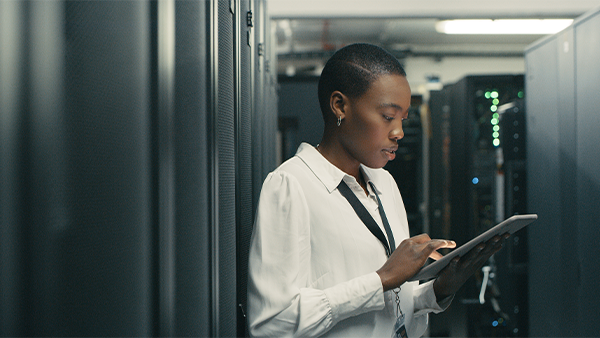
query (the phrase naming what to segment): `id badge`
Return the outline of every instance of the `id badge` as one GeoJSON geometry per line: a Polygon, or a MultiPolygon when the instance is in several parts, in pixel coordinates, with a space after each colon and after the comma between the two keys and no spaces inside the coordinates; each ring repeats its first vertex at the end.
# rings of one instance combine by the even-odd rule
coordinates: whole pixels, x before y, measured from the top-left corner
{"type": "Polygon", "coordinates": [[[401,315],[397,317],[397,320],[394,326],[394,330],[392,336],[392,338],[408,338],[408,337],[405,326],[404,319],[404,314],[401,314],[401,315]]]}

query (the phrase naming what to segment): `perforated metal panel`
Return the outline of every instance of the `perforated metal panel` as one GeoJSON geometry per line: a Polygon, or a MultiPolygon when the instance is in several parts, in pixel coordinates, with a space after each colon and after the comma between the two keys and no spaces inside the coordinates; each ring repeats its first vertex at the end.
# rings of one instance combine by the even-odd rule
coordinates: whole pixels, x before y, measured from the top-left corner
{"type": "Polygon", "coordinates": [[[176,9],[175,95],[174,132],[175,164],[176,175],[175,180],[175,257],[176,266],[175,277],[175,336],[185,336],[206,337],[210,336],[211,282],[209,214],[208,191],[210,185],[208,181],[207,120],[207,92],[208,80],[206,72],[207,54],[206,8],[207,2],[187,1],[176,1],[176,9]]]}
{"type": "Polygon", "coordinates": [[[237,18],[238,22],[239,38],[237,46],[240,58],[237,64],[236,81],[239,81],[237,98],[239,102],[236,123],[236,155],[237,181],[236,185],[237,229],[237,290],[238,316],[238,336],[244,336],[246,332],[246,322],[244,316],[246,309],[248,266],[248,254],[253,222],[252,199],[252,97],[252,71],[251,56],[252,50],[248,40],[251,29],[248,25],[247,16],[250,9],[250,0],[241,0],[237,18]]]}
{"type": "Polygon", "coordinates": [[[60,313],[60,334],[73,336],[94,335],[101,336],[150,334],[150,242],[149,117],[148,112],[149,92],[149,29],[148,4],[141,2],[70,1],[65,3],[66,37],[66,128],[68,167],[69,204],[71,219],[61,238],[57,259],[64,308],[52,309],[60,313]]]}
{"type": "MultiPolygon", "coordinates": [[[[167,2],[107,1],[0,2],[0,46],[1,162],[0,315],[0,335],[21,336],[151,336],[169,333],[179,336],[236,336],[242,331],[236,324],[240,314],[237,304],[245,302],[247,252],[252,223],[253,169],[252,114],[254,98],[251,48],[247,43],[245,19],[250,0],[221,1],[175,1],[175,27],[175,51],[159,37],[169,34],[158,26],[167,2]],[[174,54],[175,75],[172,79],[172,65],[164,60],[174,54]],[[238,4],[236,23],[231,4],[238,4]]],[[[263,154],[262,142],[255,153],[263,154]]]]}
{"type": "Polygon", "coordinates": [[[219,323],[219,336],[228,337],[236,337],[236,260],[235,205],[235,116],[234,79],[233,16],[230,9],[230,1],[218,1],[218,97],[216,123],[217,123],[216,138],[218,154],[218,247],[219,323]]]}
{"type": "Polygon", "coordinates": [[[150,336],[150,215],[148,110],[148,8],[145,2],[53,1],[2,4],[2,14],[14,15],[15,34],[20,34],[14,59],[2,59],[1,79],[4,93],[6,69],[13,69],[18,80],[13,92],[16,105],[9,116],[16,133],[7,135],[11,151],[2,153],[2,163],[9,163],[11,187],[2,193],[14,208],[9,229],[13,240],[13,254],[6,255],[3,247],[1,261],[9,260],[11,280],[7,303],[2,300],[1,334],[18,336],[150,336]],[[20,308],[9,318],[3,313],[20,308]]]}

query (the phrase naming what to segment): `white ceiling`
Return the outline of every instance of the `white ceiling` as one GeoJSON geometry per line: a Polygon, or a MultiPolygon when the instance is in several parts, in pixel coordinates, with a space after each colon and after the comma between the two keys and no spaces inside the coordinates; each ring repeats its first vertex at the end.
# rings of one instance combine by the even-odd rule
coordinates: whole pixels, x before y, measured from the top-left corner
{"type": "Polygon", "coordinates": [[[420,0],[414,1],[394,0],[268,0],[267,9],[274,22],[277,40],[277,52],[279,56],[279,71],[283,72],[291,64],[300,69],[304,68],[308,70],[317,67],[336,49],[353,42],[370,42],[383,46],[400,58],[411,57],[427,57],[442,58],[447,56],[522,57],[524,49],[530,44],[542,37],[538,35],[445,35],[435,31],[435,23],[441,19],[466,18],[575,18],[590,10],[600,6],[600,0],[546,0],[505,0],[493,1],[459,0],[420,0]]]}
{"type": "Polygon", "coordinates": [[[563,16],[576,17],[588,10],[600,6],[600,1],[584,0],[500,0],[496,1],[474,0],[338,0],[269,0],[267,5],[269,12],[273,18],[322,18],[373,17],[380,18],[384,17],[393,18],[471,18],[542,17],[559,17],[563,16]]]}

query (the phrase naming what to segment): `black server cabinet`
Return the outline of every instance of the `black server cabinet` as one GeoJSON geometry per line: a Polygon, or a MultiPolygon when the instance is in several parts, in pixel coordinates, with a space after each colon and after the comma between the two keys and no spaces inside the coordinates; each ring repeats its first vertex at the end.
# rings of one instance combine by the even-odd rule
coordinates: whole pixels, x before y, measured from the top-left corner
{"type": "Polygon", "coordinates": [[[248,248],[252,229],[254,196],[252,167],[265,150],[255,144],[254,135],[263,133],[273,135],[274,131],[265,126],[252,126],[257,101],[268,103],[274,99],[261,97],[262,93],[255,88],[257,50],[255,25],[269,26],[266,17],[255,12],[257,2],[248,0],[235,1],[175,2],[176,14],[176,74],[175,131],[174,135],[176,154],[176,240],[176,295],[173,330],[162,332],[183,336],[247,336],[245,316],[248,248]]]}
{"type": "Polygon", "coordinates": [[[263,156],[273,143],[263,142],[256,146],[254,127],[266,138],[275,136],[275,123],[253,125],[255,107],[274,107],[276,80],[267,89],[255,90],[257,49],[273,58],[273,48],[250,27],[259,23],[265,37],[269,29],[264,1],[0,1],[0,336],[245,336],[244,320],[247,249],[252,225],[254,165],[260,157],[261,176],[276,166],[273,156],[263,156]],[[260,4],[262,11],[249,13],[260,4]]]}
{"type": "Polygon", "coordinates": [[[451,238],[450,233],[450,125],[450,103],[448,99],[447,91],[431,91],[429,101],[431,133],[429,139],[430,144],[429,147],[429,210],[430,238],[451,238]]]}
{"type": "MultiPolygon", "coordinates": [[[[499,107],[499,145],[497,153],[497,171],[494,198],[496,221],[500,221],[515,214],[528,214],[527,198],[526,143],[527,139],[526,126],[526,111],[523,99],[518,99],[499,107]]],[[[498,323],[496,327],[501,327],[506,335],[519,337],[528,336],[529,325],[528,320],[529,299],[528,294],[528,227],[511,236],[505,243],[503,250],[494,256],[496,278],[491,279],[493,283],[490,293],[498,303],[501,310],[494,319],[498,323]]]]}
{"type": "Polygon", "coordinates": [[[146,336],[152,334],[152,226],[150,119],[149,112],[150,36],[150,5],[144,2],[4,2],[0,3],[2,34],[0,50],[1,114],[2,141],[0,146],[2,223],[1,227],[0,336],[146,336]]]}
{"type": "Polygon", "coordinates": [[[499,139],[495,134],[494,126],[499,123],[497,112],[498,106],[516,99],[523,95],[524,79],[522,75],[496,75],[494,76],[468,76],[446,89],[449,102],[450,134],[450,195],[451,211],[450,220],[452,228],[451,234],[458,242],[463,243],[469,239],[494,225],[493,185],[496,172],[496,143],[499,139]]]}
{"type": "MultiPolygon", "coordinates": [[[[460,245],[497,223],[496,183],[499,172],[497,161],[497,149],[502,143],[499,132],[500,124],[499,107],[524,96],[524,75],[488,75],[486,76],[467,76],[456,83],[445,87],[440,92],[433,92],[430,101],[433,131],[430,150],[432,167],[430,171],[430,207],[431,233],[453,239],[460,245]]],[[[489,336],[499,334],[509,336],[522,336],[527,334],[526,324],[525,320],[514,320],[510,322],[502,317],[502,313],[493,308],[489,301],[483,305],[478,301],[483,275],[479,274],[469,280],[458,296],[459,300],[466,308],[457,306],[457,311],[466,311],[467,335],[472,336],[489,336]]],[[[512,287],[498,290],[497,285],[491,284],[487,297],[496,298],[499,294],[519,294],[527,289],[519,291],[512,287]]],[[[491,259],[490,264],[499,279],[502,268],[491,259]]],[[[514,281],[509,281],[508,285],[515,285],[514,281]]]]}
{"type": "Polygon", "coordinates": [[[236,318],[237,311],[236,286],[236,242],[235,215],[236,211],[235,194],[235,114],[234,40],[233,2],[225,1],[216,1],[211,4],[212,26],[211,64],[212,68],[211,80],[213,105],[209,123],[211,127],[209,142],[213,142],[210,151],[212,160],[210,176],[212,184],[211,209],[212,214],[211,227],[213,231],[212,245],[213,265],[213,324],[213,335],[231,337],[237,334],[237,321],[232,319],[236,318]]]}
{"type": "MultiPolygon", "coordinates": [[[[555,335],[563,336],[572,329],[566,320],[567,326],[562,323],[562,318],[555,318],[556,303],[563,293],[557,297],[547,297],[546,292],[553,290],[562,290],[569,293],[570,288],[563,289],[561,285],[559,264],[547,264],[561,261],[560,239],[561,227],[561,214],[569,212],[561,208],[562,198],[571,195],[568,190],[562,191],[560,176],[560,148],[569,145],[560,143],[561,132],[559,126],[560,115],[566,115],[573,119],[574,109],[562,110],[553,94],[558,93],[561,80],[556,72],[548,69],[558,70],[557,44],[546,44],[539,47],[538,52],[526,55],[527,78],[526,87],[527,92],[526,103],[528,111],[527,123],[528,143],[527,147],[528,161],[527,166],[528,178],[528,203],[532,211],[538,214],[538,221],[544,226],[528,228],[530,249],[529,266],[530,333],[535,336],[555,335]],[[553,236],[548,234],[558,234],[553,236]]],[[[572,311],[565,311],[565,316],[571,317],[572,311]]]]}
{"type": "Polygon", "coordinates": [[[213,273],[218,271],[218,275],[213,277],[213,299],[213,320],[214,336],[247,336],[245,316],[246,306],[247,260],[253,220],[253,211],[258,192],[254,190],[257,178],[263,179],[266,175],[265,170],[272,170],[275,165],[272,157],[267,156],[271,148],[265,140],[275,135],[275,124],[269,124],[269,107],[274,99],[269,93],[269,70],[265,65],[272,50],[267,38],[270,31],[265,1],[236,0],[232,1],[214,1],[212,5],[212,41],[211,50],[213,59],[212,88],[214,115],[209,119],[212,130],[209,137],[214,144],[211,150],[215,162],[211,167],[211,175],[214,189],[212,211],[217,217],[211,221],[214,236],[213,265],[213,273]],[[262,123],[254,124],[254,119],[261,119],[262,123]]]}
{"type": "Polygon", "coordinates": [[[208,143],[210,106],[209,93],[210,83],[209,52],[210,13],[207,1],[176,1],[175,6],[175,30],[173,106],[173,120],[174,198],[174,244],[173,255],[174,269],[173,274],[174,284],[171,327],[166,330],[171,336],[210,336],[215,332],[211,330],[213,308],[211,299],[213,282],[210,215],[211,181],[207,179],[209,172],[209,150],[213,143],[208,143]]]}
{"type": "Polygon", "coordinates": [[[593,299],[600,299],[600,291],[597,286],[597,277],[600,271],[600,251],[594,244],[600,242],[600,232],[597,228],[600,224],[600,212],[598,207],[600,203],[600,159],[598,152],[600,119],[597,111],[600,104],[600,97],[596,95],[600,73],[600,66],[597,59],[600,54],[600,10],[597,10],[582,18],[575,26],[575,61],[576,67],[575,77],[576,99],[577,175],[577,241],[579,260],[580,283],[579,296],[579,326],[581,335],[592,336],[600,332],[600,323],[594,320],[594,314],[600,312],[600,306],[593,299]]]}
{"type": "Polygon", "coordinates": [[[277,76],[276,57],[270,22],[268,15],[268,0],[252,0],[254,17],[257,18],[254,23],[252,36],[254,40],[252,44],[254,49],[252,64],[254,68],[253,75],[254,96],[252,120],[251,124],[253,132],[251,136],[253,156],[252,167],[253,195],[253,210],[256,210],[259,194],[264,180],[269,172],[275,169],[278,161],[276,150],[276,136],[278,128],[277,111],[277,76]]]}
{"type": "Polygon", "coordinates": [[[423,196],[422,153],[422,147],[423,129],[421,118],[422,97],[418,96],[413,96],[411,102],[411,107],[409,108],[408,119],[403,122],[404,138],[398,142],[398,149],[396,152],[396,159],[387,163],[385,167],[394,178],[402,195],[406,211],[410,229],[410,234],[413,236],[423,233],[423,218],[421,214],[421,209],[423,196]]]}
{"type": "Polygon", "coordinates": [[[237,58],[235,66],[236,88],[236,117],[235,121],[236,149],[236,241],[237,279],[236,283],[237,327],[237,337],[247,336],[247,326],[245,317],[247,300],[248,255],[254,217],[253,207],[252,164],[253,155],[252,148],[252,135],[254,131],[251,127],[252,123],[254,90],[253,81],[253,53],[256,49],[252,44],[254,40],[251,36],[254,32],[253,27],[256,19],[253,12],[253,5],[251,0],[239,0],[235,14],[235,43],[237,58]]]}
{"type": "Polygon", "coordinates": [[[596,59],[600,49],[600,12],[596,9],[575,20],[573,25],[559,33],[541,40],[528,47],[525,56],[527,72],[527,122],[528,144],[527,148],[528,206],[539,215],[539,226],[531,228],[529,232],[530,262],[529,266],[530,334],[537,336],[595,336],[600,329],[598,323],[592,318],[598,311],[598,303],[591,300],[600,298],[596,280],[598,273],[598,249],[590,244],[600,240],[598,230],[598,205],[600,201],[599,176],[600,168],[597,153],[599,118],[596,110],[600,99],[595,95],[600,68],[596,59]],[[562,316],[557,318],[553,309],[561,309],[562,316]],[[549,293],[556,296],[548,297],[549,293]]]}

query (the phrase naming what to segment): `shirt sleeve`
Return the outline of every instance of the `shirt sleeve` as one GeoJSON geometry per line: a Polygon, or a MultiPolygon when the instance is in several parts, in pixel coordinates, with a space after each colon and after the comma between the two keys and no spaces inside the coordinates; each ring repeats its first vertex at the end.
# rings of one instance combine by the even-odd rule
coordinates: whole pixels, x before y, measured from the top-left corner
{"type": "Polygon", "coordinates": [[[338,322],[346,318],[366,312],[384,308],[383,289],[379,276],[374,272],[322,290],[309,287],[311,253],[310,240],[310,213],[299,182],[293,177],[285,173],[275,172],[268,175],[262,188],[252,238],[249,258],[248,313],[249,328],[251,336],[289,337],[294,336],[319,336],[326,332],[338,322]]]}
{"type": "Polygon", "coordinates": [[[425,314],[430,312],[437,313],[441,312],[447,309],[454,297],[455,296],[450,296],[444,299],[439,303],[437,302],[435,293],[433,287],[433,281],[430,281],[423,284],[419,285],[413,289],[414,303],[414,315],[417,316],[425,314]]]}
{"type": "MultiPolygon", "coordinates": [[[[425,332],[428,326],[429,312],[438,313],[444,311],[450,304],[454,296],[448,297],[438,304],[436,298],[433,288],[433,281],[431,281],[420,285],[416,285],[413,289],[414,310],[413,315],[412,325],[407,328],[409,338],[410,337],[421,337],[425,332]]],[[[412,283],[418,284],[418,282],[409,282],[412,283]]]]}

